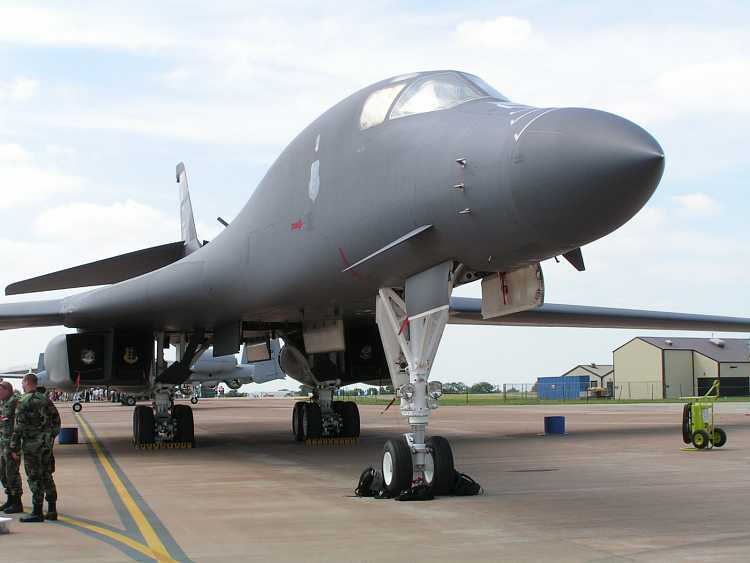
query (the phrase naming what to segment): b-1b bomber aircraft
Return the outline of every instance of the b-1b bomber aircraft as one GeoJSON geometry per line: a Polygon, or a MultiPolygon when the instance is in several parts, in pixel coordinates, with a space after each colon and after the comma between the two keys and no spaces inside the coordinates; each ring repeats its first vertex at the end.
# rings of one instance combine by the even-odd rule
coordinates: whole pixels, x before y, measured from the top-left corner
{"type": "MultiPolygon", "coordinates": [[[[66,298],[0,305],[0,328],[64,325],[79,331],[47,346],[48,368],[56,378],[75,379],[77,372],[99,385],[114,385],[134,378],[152,381],[154,424],[167,429],[157,439],[173,440],[172,390],[189,379],[191,362],[210,345],[217,356],[237,353],[243,343],[254,351],[253,360],[268,360],[270,339],[283,338],[279,365],[286,374],[314,389],[313,400],[296,404],[291,415],[296,439],[360,433],[357,405],[333,401],[339,386],[391,379],[409,428],[404,436],[386,441],[381,459],[386,488],[395,494],[415,483],[427,484],[438,494],[451,487],[453,456],[448,440],[426,434],[430,415],[440,402],[441,384],[428,378],[446,324],[749,331],[750,319],[546,303],[541,262],[563,255],[578,271],[585,268],[581,247],[618,229],[644,206],[656,189],[664,169],[664,154],[658,142],[640,126],[610,113],[584,108],[535,107],[513,102],[476,76],[459,71],[431,71],[391,77],[348,96],[306,127],[281,153],[238,214],[210,244],[197,238],[183,165],[176,167],[181,192],[182,240],[12,284],[6,290],[7,295],[97,285],[103,287],[66,298]],[[451,298],[455,286],[481,283],[481,298],[451,298]],[[161,353],[168,342],[179,345],[179,360],[168,366],[161,353]]],[[[137,443],[155,434],[141,424],[134,428],[137,443]]]]}

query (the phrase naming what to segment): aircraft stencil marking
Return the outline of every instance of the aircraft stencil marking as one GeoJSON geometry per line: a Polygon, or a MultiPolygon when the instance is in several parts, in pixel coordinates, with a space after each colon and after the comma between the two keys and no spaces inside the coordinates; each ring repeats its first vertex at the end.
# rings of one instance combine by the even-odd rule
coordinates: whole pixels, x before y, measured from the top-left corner
{"type": "Polygon", "coordinates": [[[551,108],[537,115],[526,124],[521,130],[518,134],[514,134],[514,138],[516,142],[517,142],[529,126],[541,117],[552,112],[560,108],[551,108]]]}
{"type": "MultiPolygon", "coordinates": [[[[320,165],[318,159],[311,164],[310,171],[310,176],[308,188],[308,193],[311,200],[315,202],[318,196],[320,189],[320,182],[319,171],[320,165]]],[[[316,149],[317,151],[317,144],[316,149]]]]}
{"type": "Polygon", "coordinates": [[[510,125],[513,125],[525,117],[537,111],[539,111],[539,108],[534,108],[534,109],[527,111],[518,117],[510,120],[510,125]]]}

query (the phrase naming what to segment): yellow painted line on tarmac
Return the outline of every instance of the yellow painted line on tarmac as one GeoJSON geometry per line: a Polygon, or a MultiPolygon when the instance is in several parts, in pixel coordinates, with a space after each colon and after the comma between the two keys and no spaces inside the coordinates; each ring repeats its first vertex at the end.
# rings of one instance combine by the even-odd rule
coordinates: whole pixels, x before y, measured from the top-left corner
{"type": "Polygon", "coordinates": [[[76,419],[84,431],[111,483],[139,529],[151,552],[148,556],[164,562],[176,562],[169,554],[163,543],[115,471],[87,422],[80,416],[76,414],[76,419]]]}
{"type": "Polygon", "coordinates": [[[73,526],[85,529],[94,533],[105,536],[130,548],[148,557],[156,559],[158,561],[172,561],[171,558],[164,559],[162,554],[154,552],[149,547],[126,536],[99,526],[80,521],[63,515],[59,515],[58,520],[73,526]]]}

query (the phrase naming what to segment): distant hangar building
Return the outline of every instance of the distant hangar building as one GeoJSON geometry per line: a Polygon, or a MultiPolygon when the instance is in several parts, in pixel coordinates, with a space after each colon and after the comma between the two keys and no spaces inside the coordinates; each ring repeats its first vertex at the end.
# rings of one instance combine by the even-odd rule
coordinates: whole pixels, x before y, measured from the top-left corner
{"type": "Polygon", "coordinates": [[[601,396],[611,396],[613,391],[613,376],[614,370],[612,365],[592,363],[577,365],[560,376],[538,378],[536,386],[539,400],[572,400],[590,396],[592,390],[600,390],[601,396]]]}
{"type": "Polygon", "coordinates": [[[718,339],[670,337],[637,337],[613,351],[614,364],[615,398],[629,399],[674,399],[683,396],[702,395],[709,389],[715,379],[720,379],[720,394],[726,396],[750,396],[750,341],[746,339],[718,339]]]}
{"type": "Polygon", "coordinates": [[[563,377],[572,376],[588,376],[589,382],[589,387],[607,388],[612,386],[614,378],[614,366],[610,364],[600,364],[592,363],[578,365],[563,374],[563,377]]]}

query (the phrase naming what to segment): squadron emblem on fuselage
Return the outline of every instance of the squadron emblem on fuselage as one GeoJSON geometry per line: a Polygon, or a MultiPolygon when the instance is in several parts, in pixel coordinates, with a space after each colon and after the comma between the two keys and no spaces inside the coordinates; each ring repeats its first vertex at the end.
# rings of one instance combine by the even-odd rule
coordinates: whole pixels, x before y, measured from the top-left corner
{"type": "Polygon", "coordinates": [[[139,362],[139,358],[138,353],[136,348],[132,346],[127,346],[129,347],[125,347],[123,354],[123,361],[127,364],[132,366],[139,362]]]}

